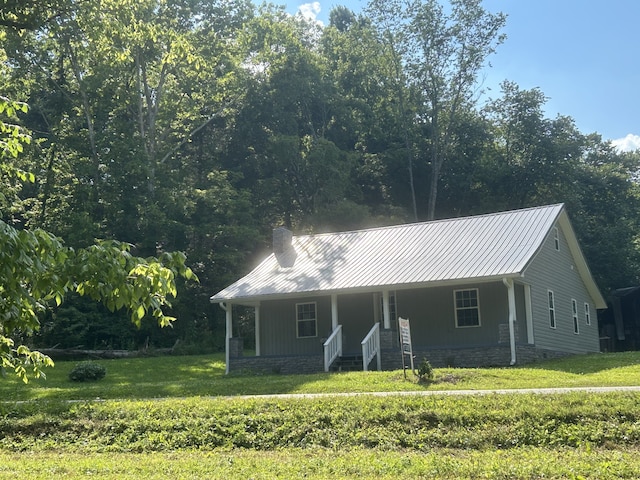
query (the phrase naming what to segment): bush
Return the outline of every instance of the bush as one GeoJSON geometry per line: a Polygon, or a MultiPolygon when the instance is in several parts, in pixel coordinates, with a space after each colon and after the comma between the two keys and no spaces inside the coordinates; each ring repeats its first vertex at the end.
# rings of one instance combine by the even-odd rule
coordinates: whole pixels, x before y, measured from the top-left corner
{"type": "Polygon", "coordinates": [[[432,381],[434,377],[433,369],[429,361],[424,357],[418,368],[418,378],[420,382],[432,381]]]}
{"type": "Polygon", "coordinates": [[[90,361],[87,361],[76,364],[69,374],[69,379],[74,382],[95,381],[102,379],[106,374],[106,370],[104,366],[90,361]]]}

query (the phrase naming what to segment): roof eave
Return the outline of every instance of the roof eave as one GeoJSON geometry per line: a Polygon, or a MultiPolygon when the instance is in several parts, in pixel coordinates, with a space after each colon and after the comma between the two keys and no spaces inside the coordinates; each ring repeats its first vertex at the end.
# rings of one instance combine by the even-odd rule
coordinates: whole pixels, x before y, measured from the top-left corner
{"type": "Polygon", "coordinates": [[[237,297],[219,297],[215,295],[210,298],[210,303],[229,303],[245,305],[250,305],[258,303],[262,301],[283,300],[298,298],[334,295],[343,295],[363,293],[376,293],[386,291],[384,290],[392,291],[442,287],[460,285],[466,285],[483,283],[500,282],[505,278],[517,279],[522,277],[521,272],[512,272],[480,277],[451,279],[403,284],[379,285],[365,286],[349,288],[305,291],[299,292],[287,292],[237,297]]]}

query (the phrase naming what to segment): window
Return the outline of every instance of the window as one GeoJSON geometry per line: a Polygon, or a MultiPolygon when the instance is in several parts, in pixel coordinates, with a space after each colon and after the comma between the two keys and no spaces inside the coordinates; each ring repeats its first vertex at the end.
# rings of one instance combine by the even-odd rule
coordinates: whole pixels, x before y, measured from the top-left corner
{"type": "Polygon", "coordinates": [[[590,308],[589,302],[584,304],[585,312],[585,322],[587,326],[591,325],[590,308]]]}
{"type": "Polygon", "coordinates": [[[469,327],[475,327],[480,326],[480,321],[479,300],[478,289],[470,289],[466,290],[454,290],[454,296],[456,323],[456,328],[469,327]]]}
{"type": "MultiPolygon", "coordinates": [[[[395,292],[389,292],[389,305],[390,321],[392,325],[396,322],[398,317],[397,313],[396,302],[396,297],[395,292]]],[[[384,322],[384,302],[383,297],[381,294],[379,297],[379,318],[381,322],[384,322]]]]}
{"type": "Polygon", "coordinates": [[[549,290],[548,293],[548,302],[549,314],[550,328],[556,328],[556,319],[555,310],[554,295],[553,291],[549,290]]]}
{"type": "Polygon", "coordinates": [[[572,316],[573,320],[574,334],[579,334],[579,327],[578,312],[577,301],[574,299],[572,299],[572,316]]]}
{"type": "Polygon", "coordinates": [[[560,250],[560,246],[559,231],[557,227],[554,227],[553,231],[554,233],[554,245],[556,250],[558,251],[560,250]]]}
{"type": "Polygon", "coordinates": [[[300,338],[317,337],[316,307],[315,301],[310,303],[304,303],[296,304],[297,330],[297,337],[300,338]]]}

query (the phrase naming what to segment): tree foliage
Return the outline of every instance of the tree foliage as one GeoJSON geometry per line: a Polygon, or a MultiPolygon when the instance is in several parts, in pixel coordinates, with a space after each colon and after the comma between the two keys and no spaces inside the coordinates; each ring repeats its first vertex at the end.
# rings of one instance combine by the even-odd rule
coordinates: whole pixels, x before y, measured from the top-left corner
{"type": "Polygon", "coordinates": [[[406,100],[399,89],[399,100],[415,104],[413,108],[403,107],[401,114],[410,116],[405,121],[407,126],[415,122],[419,124],[408,143],[418,149],[429,150],[422,154],[422,159],[430,165],[430,175],[426,218],[431,220],[435,218],[439,182],[444,161],[452,156],[453,132],[459,117],[474,104],[478,75],[488,58],[505,38],[500,32],[506,21],[505,15],[487,12],[482,6],[480,0],[452,0],[446,9],[438,0],[372,0],[369,5],[369,11],[373,17],[381,36],[390,46],[395,62],[402,67],[397,76],[401,89],[407,88],[406,100]],[[429,145],[424,145],[418,140],[423,137],[429,140],[429,145]]]}
{"type": "MultiPolygon", "coordinates": [[[[503,40],[504,15],[487,11],[478,0],[371,0],[361,15],[339,6],[330,13],[330,24],[322,28],[269,3],[257,7],[249,0],[104,0],[100,1],[48,0],[7,3],[0,12],[0,152],[0,217],[3,239],[3,277],[23,271],[0,288],[12,288],[11,302],[2,297],[4,348],[11,369],[20,346],[23,368],[31,347],[54,340],[82,321],[86,299],[99,299],[110,309],[124,308],[136,325],[145,316],[174,325],[170,333],[148,334],[152,342],[221,344],[224,312],[209,305],[208,297],[251,268],[269,248],[271,228],[284,224],[301,233],[340,230],[565,202],[594,275],[604,291],[640,282],[639,152],[620,153],[596,134],[580,132],[570,116],[545,117],[546,96],[539,89],[525,90],[506,80],[497,96],[480,106],[478,76],[503,40]],[[185,252],[200,283],[185,281],[184,257],[171,251],[185,252]],[[171,299],[174,322],[162,312],[171,299]],[[42,313],[64,299],[65,305],[49,314],[42,313]],[[44,321],[47,335],[36,332],[44,321]]],[[[92,345],[108,343],[112,333],[76,328],[84,335],[69,335],[92,345]]],[[[128,332],[130,346],[143,341],[128,332]]]]}
{"type": "MultiPolygon", "coordinates": [[[[165,253],[158,259],[152,258],[144,259],[130,255],[130,245],[114,241],[103,241],[82,249],[67,248],[60,239],[42,229],[17,229],[0,220],[0,354],[2,371],[11,369],[26,382],[29,368],[36,377],[43,375],[41,367],[53,365],[49,358],[21,344],[17,346],[12,336],[31,334],[40,328],[40,315],[51,305],[60,306],[68,292],[74,292],[104,303],[111,311],[126,308],[130,311],[132,323],[139,325],[148,312],[162,326],[170,325],[175,318],[165,314],[162,308],[170,306],[169,298],[177,296],[176,277],[181,276],[188,280],[196,278],[190,268],[185,265],[185,255],[179,252],[165,253]]],[[[15,157],[21,152],[23,143],[29,143],[29,136],[23,129],[0,120],[3,143],[6,147],[2,153],[2,158],[10,156],[15,157]]],[[[17,103],[0,98],[0,111],[9,116],[15,115],[17,103]]],[[[19,173],[4,163],[3,177],[19,173]]],[[[25,106],[20,106],[20,111],[26,111],[25,106]]]]}

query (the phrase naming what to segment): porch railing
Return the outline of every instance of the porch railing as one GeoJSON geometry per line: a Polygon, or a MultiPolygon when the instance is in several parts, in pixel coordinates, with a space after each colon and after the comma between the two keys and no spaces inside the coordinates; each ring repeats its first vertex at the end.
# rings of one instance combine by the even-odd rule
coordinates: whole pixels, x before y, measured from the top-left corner
{"type": "Polygon", "coordinates": [[[325,372],[328,372],[331,365],[337,357],[342,355],[342,325],[338,325],[333,331],[323,345],[324,349],[324,368],[325,372]]]}
{"type": "Polygon", "coordinates": [[[381,371],[380,339],[380,330],[379,323],[375,323],[374,325],[362,342],[361,342],[363,358],[363,370],[368,372],[368,366],[375,355],[377,358],[377,370],[381,371]]]}

